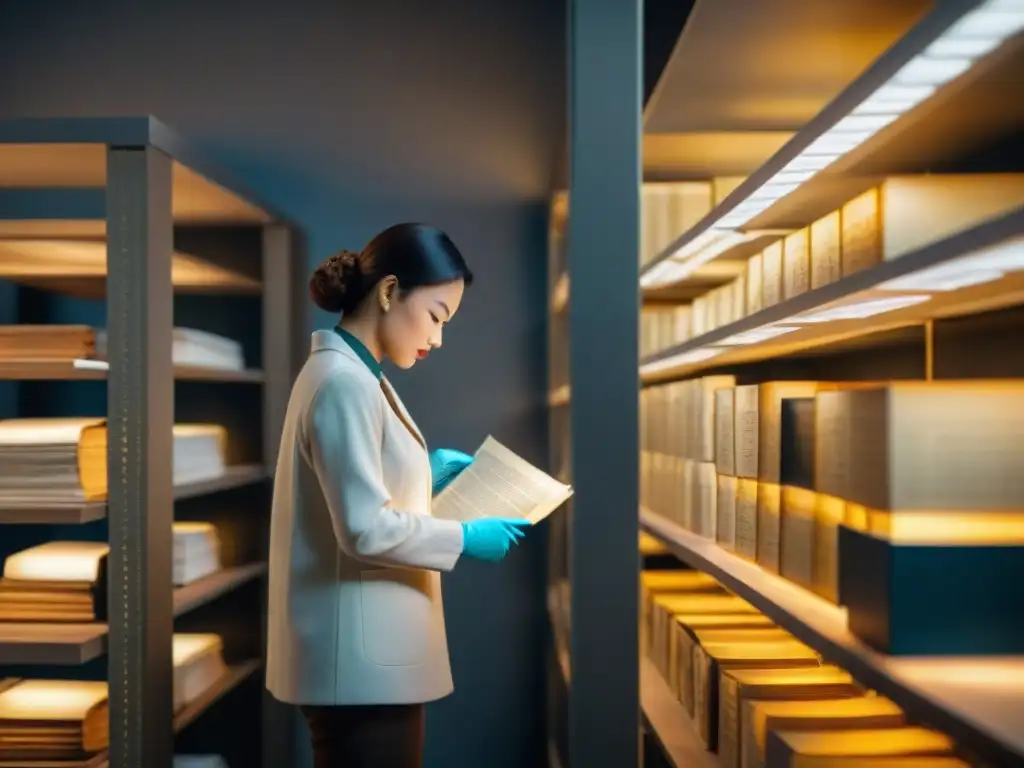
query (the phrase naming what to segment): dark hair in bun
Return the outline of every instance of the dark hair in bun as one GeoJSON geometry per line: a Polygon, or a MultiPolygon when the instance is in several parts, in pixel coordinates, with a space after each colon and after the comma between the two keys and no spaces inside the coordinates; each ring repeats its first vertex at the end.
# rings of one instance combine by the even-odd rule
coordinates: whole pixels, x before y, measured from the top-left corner
{"type": "Polygon", "coordinates": [[[361,252],[342,251],[327,258],[315,269],[309,284],[311,298],[318,307],[332,313],[350,314],[355,311],[383,278],[393,275],[402,291],[463,280],[468,287],[474,279],[460,252],[445,232],[435,227],[423,224],[403,223],[392,226],[375,236],[361,252]]]}

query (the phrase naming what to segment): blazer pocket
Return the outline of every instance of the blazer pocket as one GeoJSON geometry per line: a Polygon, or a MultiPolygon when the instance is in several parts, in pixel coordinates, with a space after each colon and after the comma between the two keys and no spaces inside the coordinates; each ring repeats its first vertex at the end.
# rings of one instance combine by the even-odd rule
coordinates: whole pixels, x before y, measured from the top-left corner
{"type": "Polygon", "coordinates": [[[415,666],[427,661],[434,629],[433,607],[426,574],[415,570],[395,569],[373,569],[361,571],[360,599],[364,655],[369,662],[381,666],[415,666]]]}

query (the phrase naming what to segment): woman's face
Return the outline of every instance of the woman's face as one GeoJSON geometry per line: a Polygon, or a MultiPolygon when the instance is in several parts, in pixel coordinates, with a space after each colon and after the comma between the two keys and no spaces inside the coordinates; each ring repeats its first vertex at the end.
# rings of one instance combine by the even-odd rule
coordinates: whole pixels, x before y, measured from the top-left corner
{"type": "Polygon", "coordinates": [[[431,350],[442,346],[443,326],[452,319],[459,308],[464,290],[464,281],[460,279],[443,285],[419,287],[408,292],[395,291],[389,305],[381,320],[380,335],[383,353],[396,365],[403,369],[411,368],[418,360],[426,357],[431,350]]]}

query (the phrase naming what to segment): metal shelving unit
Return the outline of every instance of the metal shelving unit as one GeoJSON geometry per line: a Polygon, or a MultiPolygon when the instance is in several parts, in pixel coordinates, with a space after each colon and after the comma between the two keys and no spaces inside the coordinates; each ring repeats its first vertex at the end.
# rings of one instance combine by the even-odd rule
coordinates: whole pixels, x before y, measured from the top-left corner
{"type": "MultiPolygon", "coordinates": [[[[733,280],[753,254],[814,222],[892,176],[1024,172],[1019,140],[1024,108],[1018,89],[1024,67],[1024,6],[1004,0],[918,0],[906,3],[815,3],[811,0],[773,0],[753,6],[740,0],[698,0],[643,115],[642,164],[645,181],[714,183],[729,176],[732,182],[694,225],[672,233],[666,245],[638,268],[643,304],[688,304],[733,280]],[[896,94],[907,99],[889,114],[878,106],[896,94]],[[884,115],[854,127],[849,115],[884,115]],[[910,78],[920,87],[892,90],[910,78]],[[1003,15],[979,21],[978,10],[1003,15]]],[[[741,384],[784,379],[856,380],[1024,378],[1014,344],[1024,326],[1024,258],[1024,200],[962,226],[936,225],[936,235],[893,258],[703,330],[641,359],[635,388],[650,387],[708,374],[733,374],[741,384]],[[883,311],[855,313],[851,309],[896,296],[908,301],[883,311]],[[976,280],[949,281],[974,269],[976,280]]],[[[705,571],[823,656],[904,708],[910,720],[946,731],[969,758],[987,766],[1018,765],[1024,758],[1024,659],[1006,658],[894,658],[870,649],[848,631],[845,610],[670,521],[641,510],[639,526],[686,566],[705,571]]],[[[601,244],[573,239],[578,229],[594,226],[580,200],[600,187],[606,228],[632,221],[634,184],[616,190],[608,168],[619,160],[611,141],[587,158],[595,167],[568,187],[569,268],[551,270],[551,332],[571,375],[551,377],[552,466],[586,467],[591,452],[609,449],[624,462],[604,479],[619,482],[633,463],[610,444],[632,441],[633,410],[605,396],[599,365],[585,370],[577,342],[589,351],[601,343],[604,367],[613,369],[636,352],[632,341],[612,341],[606,332],[621,323],[621,296],[634,294],[621,274],[600,281],[594,274],[636,248],[631,245],[612,254],[601,244]],[[603,318],[573,307],[607,305],[603,318]],[[591,322],[588,345],[576,320],[591,322]]],[[[633,507],[583,516],[581,496],[566,533],[553,532],[552,611],[556,637],[552,677],[561,678],[568,697],[597,697],[575,655],[588,642],[619,653],[622,584],[635,590],[635,577],[608,539],[635,549],[636,536],[620,519],[636,514],[633,507]],[[600,627],[586,624],[587,606],[578,592],[598,584],[585,598],[604,609],[607,584],[614,584],[607,620],[600,627]],[[561,535],[570,543],[568,561],[586,544],[609,560],[565,568],[561,535]]],[[[636,684],[642,722],[672,766],[712,764],[682,709],[652,666],[642,659],[636,684]]],[[[626,674],[606,659],[604,695],[624,690],[626,674]]],[[[590,735],[567,732],[588,745],[603,745],[604,720],[592,713],[590,735]]],[[[629,503],[610,489],[601,507],[629,503]]],[[[570,75],[574,88],[587,71],[580,67],[570,75]]],[[[633,672],[632,658],[614,661],[633,672]]]]}
{"type": "Polygon", "coordinates": [[[0,379],[17,389],[17,400],[34,415],[60,415],[84,402],[107,420],[109,493],[105,502],[46,509],[0,505],[5,552],[55,537],[109,540],[107,623],[74,625],[0,623],[0,669],[12,676],[104,676],[109,684],[110,750],[87,763],[118,768],[169,768],[179,740],[235,755],[235,764],[278,766],[291,762],[291,712],[275,704],[262,690],[264,587],[270,483],[284,411],[297,362],[292,342],[302,327],[295,276],[301,242],[297,230],[204,156],[201,150],[152,117],[27,119],[0,122],[0,276],[38,296],[44,308],[64,299],[107,326],[109,368],[40,361],[0,364],[0,379]],[[183,711],[173,712],[171,642],[173,631],[212,631],[222,635],[230,673],[183,711]],[[172,487],[171,430],[174,421],[213,421],[227,427],[229,471],[218,479],[172,487]],[[171,527],[174,519],[213,521],[221,533],[223,570],[185,587],[171,589],[171,527]],[[241,339],[252,370],[221,372],[171,364],[172,329],[176,323],[213,326],[241,339]],[[234,737],[226,746],[195,730],[208,712],[231,707],[234,737]]]}

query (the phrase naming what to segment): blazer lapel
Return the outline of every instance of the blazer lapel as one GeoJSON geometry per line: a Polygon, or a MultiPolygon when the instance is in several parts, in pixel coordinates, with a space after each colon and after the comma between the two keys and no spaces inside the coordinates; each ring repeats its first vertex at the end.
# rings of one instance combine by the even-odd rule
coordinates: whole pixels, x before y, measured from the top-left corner
{"type": "Polygon", "coordinates": [[[425,450],[427,450],[427,446],[424,438],[417,427],[395,391],[386,378],[381,378],[381,388],[389,404],[404,425],[425,450]]]}

